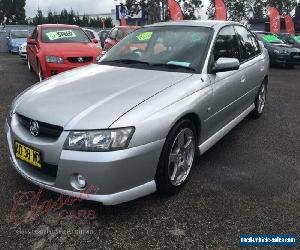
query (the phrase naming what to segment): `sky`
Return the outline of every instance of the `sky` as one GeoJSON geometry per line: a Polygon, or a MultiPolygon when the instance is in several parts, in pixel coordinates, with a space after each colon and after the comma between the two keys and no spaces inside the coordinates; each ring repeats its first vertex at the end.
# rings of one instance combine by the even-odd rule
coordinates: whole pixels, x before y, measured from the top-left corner
{"type": "MultiPolygon", "coordinates": [[[[26,0],[26,17],[34,17],[37,11],[38,7],[44,12],[42,13],[47,13],[51,9],[54,13],[54,11],[59,12],[64,8],[68,10],[72,8],[75,12],[79,12],[79,14],[94,14],[109,13],[114,7],[118,2],[114,0],[26,0]]],[[[208,0],[204,0],[204,4],[208,2],[208,0]]]]}

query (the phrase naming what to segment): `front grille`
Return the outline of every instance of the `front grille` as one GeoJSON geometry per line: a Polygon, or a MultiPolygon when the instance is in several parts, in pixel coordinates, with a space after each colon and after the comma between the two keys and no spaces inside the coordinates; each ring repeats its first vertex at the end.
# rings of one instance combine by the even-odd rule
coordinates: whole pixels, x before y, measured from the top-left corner
{"type": "Polygon", "coordinates": [[[69,62],[74,63],[84,63],[91,62],[93,59],[93,57],[69,57],[67,58],[69,62]]]}
{"type": "MultiPolygon", "coordinates": [[[[37,136],[42,136],[58,138],[61,134],[63,131],[63,127],[58,126],[42,122],[38,121],[37,121],[39,124],[39,135],[37,136]]],[[[29,118],[19,114],[17,114],[18,118],[18,120],[23,127],[30,131],[30,122],[33,120],[29,118]]]]}

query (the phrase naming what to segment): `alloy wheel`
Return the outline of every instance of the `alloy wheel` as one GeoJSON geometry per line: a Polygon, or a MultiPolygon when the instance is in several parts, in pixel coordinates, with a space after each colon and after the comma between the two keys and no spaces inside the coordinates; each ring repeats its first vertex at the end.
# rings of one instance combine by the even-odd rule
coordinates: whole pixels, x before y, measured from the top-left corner
{"type": "Polygon", "coordinates": [[[264,83],[261,87],[261,88],[258,98],[258,113],[262,113],[264,109],[266,101],[266,95],[267,93],[265,84],[264,83]]]}
{"type": "Polygon", "coordinates": [[[180,131],[175,139],[170,152],[168,166],[168,171],[170,180],[173,186],[179,186],[185,181],[189,174],[194,161],[195,153],[195,137],[193,131],[189,128],[185,128],[180,131]]]}

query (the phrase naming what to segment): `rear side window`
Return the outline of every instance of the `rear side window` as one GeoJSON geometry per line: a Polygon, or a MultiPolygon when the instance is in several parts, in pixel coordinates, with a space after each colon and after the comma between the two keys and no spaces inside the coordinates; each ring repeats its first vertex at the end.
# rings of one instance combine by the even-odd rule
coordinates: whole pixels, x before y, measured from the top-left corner
{"type": "Polygon", "coordinates": [[[235,28],[240,42],[241,48],[241,61],[243,62],[248,60],[260,54],[260,47],[257,41],[253,35],[245,28],[241,26],[236,26],[235,28]]]}
{"type": "Polygon", "coordinates": [[[124,36],[124,34],[122,30],[120,29],[118,29],[116,38],[117,40],[121,40],[124,36]]]}
{"type": "Polygon", "coordinates": [[[216,41],[213,54],[214,56],[214,61],[216,61],[220,58],[235,58],[240,59],[239,47],[237,37],[234,29],[233,26],[227,26],[222,29],[219,33],[216,41]]]}

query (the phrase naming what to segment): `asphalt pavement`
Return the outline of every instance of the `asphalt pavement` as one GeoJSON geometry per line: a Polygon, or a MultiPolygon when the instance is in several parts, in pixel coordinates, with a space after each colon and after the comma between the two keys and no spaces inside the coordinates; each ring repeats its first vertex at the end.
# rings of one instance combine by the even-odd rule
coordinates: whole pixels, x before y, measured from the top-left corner
{"type": "MultiPolygon", "coordinates": [[[[179,194],[169,197],[154,194],[141,199],[117,206],[104,206],[96,202],[84,201],[71,201],[50,191],[42,190],[25,180],[10,166],[3,129],[1,129],[0,154],[0,249],[174,249],[239,249],[239,234],[296,234],[299,238],[300,226],[300,66],[293,69],[271,69],[269,84],[269,96],[264,115],[258,120],[247,118],[197,161],[197,166],[193,169],[188,183],[179,194]],[[59,200],[63,206],[54,210],[53,202],[59,200]]],[[[21,61],[18,56],[0,52],[0,126],[4,127],[5,118],[13,98],[37,81],[36,76],[28,71],[26,63],[21,61]]]]}

